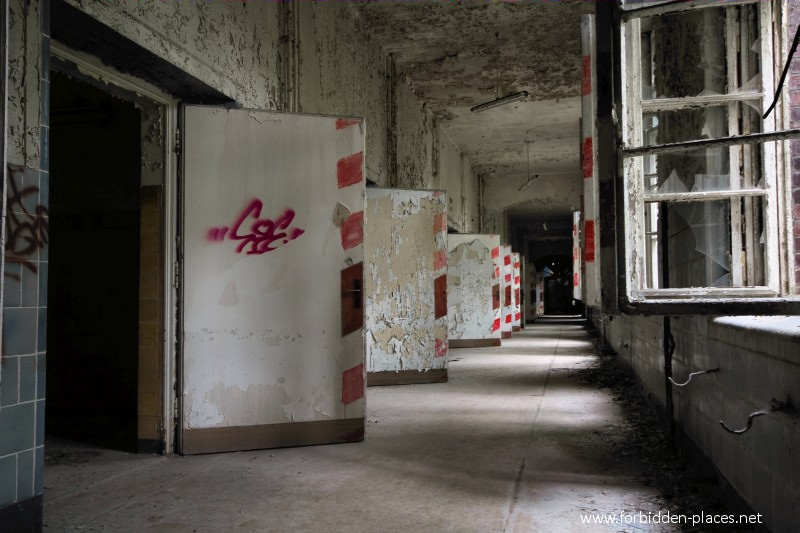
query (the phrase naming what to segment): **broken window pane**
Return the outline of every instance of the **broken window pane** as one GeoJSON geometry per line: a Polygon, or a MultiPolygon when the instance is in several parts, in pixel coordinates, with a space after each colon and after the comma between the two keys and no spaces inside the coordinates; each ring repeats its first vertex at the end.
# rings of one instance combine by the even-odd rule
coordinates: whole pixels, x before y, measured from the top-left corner
{"type": "Polygon", "coordinates": [[[748,90],[758,91],[762,87],[759,72],[758,8],[755,4],[728,8],[711,8],[646,18],[642,18],[640,39],[642,68],[641,75],[641,95],[644,100],[659,98],[680,98],[724,94],[748,90]],[[726,42],[737,52],[731,56],[726,49],[726,42]],[[729,70],[735,74],[734,79],[729,79],[729,70]],[[728,65],[733,57],[736,63],[728,65]]]}
{"type": "Polygon", "coordinates": [[[719,191],[764,189],[764,183],[761,164],[762,158],[761,145],[752,143],[732,146],[722,146],[642,156],[644,188],[644,194],[662,194],[712,192],[719,191]]]}

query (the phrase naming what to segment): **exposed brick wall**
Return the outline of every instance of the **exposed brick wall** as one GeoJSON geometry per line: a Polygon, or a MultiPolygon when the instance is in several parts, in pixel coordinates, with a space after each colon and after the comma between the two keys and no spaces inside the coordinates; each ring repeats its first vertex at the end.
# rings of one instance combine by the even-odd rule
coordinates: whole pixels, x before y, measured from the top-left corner
{"type": "MultiPolygon", "coordinates": [[[[795,268],[796,292],[800,293],[800,141],[794,140],[792,144],[791,154],[792,160],[792,171],[793,229],[795,260],[795,268]]],[[[800,57],[795,56],[791,68],[791,72],[788,82],[791,110],[791,116],[790,127],[795,128],[800,127],[800,57]]],[[[800,2],[789,2],[789,31],[787,31],[787,40],[790,46],[794,35],[794,30],[800,23],[800,2]]]]}

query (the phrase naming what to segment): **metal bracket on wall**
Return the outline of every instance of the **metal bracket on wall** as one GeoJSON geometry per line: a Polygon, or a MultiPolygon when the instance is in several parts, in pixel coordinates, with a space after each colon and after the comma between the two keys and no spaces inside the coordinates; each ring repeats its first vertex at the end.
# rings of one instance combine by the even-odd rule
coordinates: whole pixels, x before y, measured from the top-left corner
{"type": "Polygon", "coordinates": [[[692,381],[693,377],[699,375],[719,372],[720,369],[718,368],[709,369],[701,371],[690,373],[687,380],[682,383],[677,383],[672,377],[668,377],[668,379],[673,386],[680,387],[684,387],[688,385],[692,381]]]}
{"type": "Polygon", "coordinates": [[[726,425],[724,421],[720,420],[719,423],[727,432],[738,435],[744,434],[751,429],[754,418],[767,415],[774,412],[786,409],[789,404],[776,400],[773,398],[770,403],[770,407],[762,410],[751,413],[748,418],[746,427],[738,430],[733,430],[726,425]]]}

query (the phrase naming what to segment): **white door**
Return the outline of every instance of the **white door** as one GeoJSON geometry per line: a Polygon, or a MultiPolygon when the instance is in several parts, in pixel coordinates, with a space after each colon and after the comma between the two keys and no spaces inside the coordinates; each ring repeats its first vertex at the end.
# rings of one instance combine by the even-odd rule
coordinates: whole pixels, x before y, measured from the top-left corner
{"type": "Polygon", "coordinates": [[[197,106],[183,108],[181,129],[182,213],[181,321],[182,327],[180,452],[188,454],[363,440],[365,408],[364,389],[363,308],[361,301],[364,192],[364,125],[362,120],[197,106]]]}
{"type": "Polygon", "coordinates": [[[429,383],[447,381],[447,356],[448,346],[447,323],[447,233],[446,195],[443,191],[384,188],[368,188],[367,193],[364,248],[366,269],[364,287],[366,322],[367,379],[369,385],[429,383]]]}

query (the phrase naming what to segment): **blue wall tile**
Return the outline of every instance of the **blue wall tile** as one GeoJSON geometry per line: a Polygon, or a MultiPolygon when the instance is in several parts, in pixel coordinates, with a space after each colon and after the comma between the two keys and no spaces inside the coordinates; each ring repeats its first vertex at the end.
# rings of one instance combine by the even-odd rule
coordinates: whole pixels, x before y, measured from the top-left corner
{"type": "Polygon", "coordinates": [[[3,352],[7,355],[31,354],[36,351],[37,337],[37,308],[5,308],[3,315],[3,352]]]}
{"type": "Polygon", "coordinates": [[[15,501],[16,499],[16,455],[11,455],[4,458],[0,458],[0,507],[15,501]]]}
{"type": "Polygon", "coordinates": [[[38,274],[38,307],[47,307],[47,289],[48,271],[49,263],[45,261],[44,262],[40,262],[38,266],[39,271],[38,274]]]}
{"type": "Polygon", "coordinates": [[[41,400],[45,398],[46,392],[46,357],[44,353],[41,353],[36,356],[36,372],[37,376],[36,380],[36,399],[41,400]]]}
{"type": "Polygon", "coordinates": [[[35,443],[36,447],[44,445],[45,439],[45,400],[41,399],[36,402],[36,426],[35,443]]]}
{"type": "Polygon", "coordinates": [[[40,307],[38,310],[39,322],[38,320],[37,343],[37,352],[46,352],[47,330],[47,307],[40,307]]]}
{"type": "Polygon", "coordinates": [[[34,497],[34,451],[30,450],[17,454],[17,500],[20,501],[34,497]]]}
{"type": "Polygon", "coordinates": [[[21,278],[21,307],[36,307],[38,304],[38,297],[39,281],[38,272],[35,272],[27,268],[23,268],[21,278]]]}
{"type": "Polygon", "coordinates": [[[43,493],[44,462],[44,446],[39,446],[34,450],[35,458],[35,463],[34,490],[36,495],[43,493]]]}
{"type": "Polygon", "coordinates": [[[35,402],[30,402],[13,406],[0,408],[0,442],[0,456],[34,448],[35,402]]]}
{"type": "Polygon", "coordinates": [[[21,284],[20,280],[21,272],[21,265],[8,263],[5,266],[5,274],[3,282],[3,307],[19,307],[21,304],[21,284]]]}
{"type": "Polygon", "coordinates": [[[32,401],[36,399],[36,381],[37,377],[36,360],[37,355],[31,355],[27,356],[19,356],[19,401],[22,402],[32,401]]]}
{"type": "Polygon", "coordinates": [[[3,357],[0,360],[2,367],[0,370],[0,406],[8,406],[13,405],[19,402],[18,391],[19,378],[18,377],[18,357],[3,357]]]}
{"type": "Polygon", "coordinates": [[[40,190],[40,178],[39,171],[26,168],[23,172],[23,180],[20,192],[24,189],[29,189],[22,199],[25,210],[32,215],[36,214],[36,209],[39,204],[40,190]]]}

